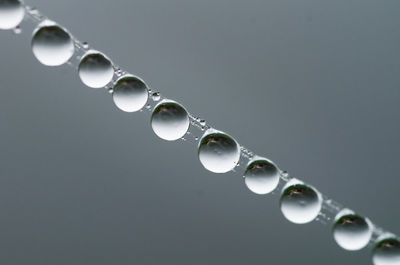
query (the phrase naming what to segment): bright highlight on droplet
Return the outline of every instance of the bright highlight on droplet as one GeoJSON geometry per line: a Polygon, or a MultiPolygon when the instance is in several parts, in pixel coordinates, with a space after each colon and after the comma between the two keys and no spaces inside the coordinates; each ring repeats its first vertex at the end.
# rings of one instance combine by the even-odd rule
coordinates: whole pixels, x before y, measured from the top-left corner
{"type": "Polygon", "coordinates": [[[49,66],[57,66],[61,65],[65,63],[73,56],[74,52],[74,44],[70,34],[66,30],[53,22],[47,21],[40,24],[36,30],[34,31],[31,44],[33,53],[38,60],[43,64],[49,66]]]}
{"type": "Polygon", "coordinates": [[[400,241],[394,238],[387,238],[382,240],[377,243],[373,250],[372,255],[373,264],[376,265],[400,265],[400,241]]]}
{"type": "Polygon", "coordinates": [[[79,76],[82,82],[89,87],[96,88],[101,88],[107,85],[112,80],[114,73],[112,62],[104,55],[97,51],[92,50],[86,53],[81,60],[78,70],[79,76]]]}
{"type": "Polygon", "coordinates": [[[152,128],[156,135],[165,140],[172,141],[177,140],[181,138],[185,135],[188,130],[190,124],[188,114],[184,107],[177,103],[173,101],[169,100],[162,100],[154,109],[151,118],[151,124],[152,128]]]}
{"type": "Polygon", "coordinates": [[[123,111],[128,112],[134,112],[142,109],[145,105],[148,99],[148,90],[146,84],[140,79],[136,77],[132,76],[124,76],[117,80],[114,86],[113,91],[113,100],[116,106],[123,111]]]}
{"type": "Polygon", "coordinates": [[[318,215],[321,209],[322,205],[322,199],[320,194],[313,188],[307,185],[300,183],[290,184],[290,182],[286,186],[281,196],[280,203],[280,207],[282,212],[286,219],[294,223],[301,224],[309,223],[315,219],[318,215]]]}
{"type": "Polygon", "coordinates": [[[335,223],[333,227],[333,235],[336,242],[339,246],[346,250],[353,251],[359,250],[365,247],[369,242],[371,238],[372,234],[372,226],[369,220],[363,217],[356,214],[343,214],[339,213],[335,223]]]}
{"type": "Polygon", "coordinates": [[[215,173],[225,173],[233,169],[237,164],[240,158],[240,148],[237,142],[230,136],[222,132],[212,130],[208,130],[203,136],[199,142],[198,153],[199,159],[202,164],[206,169],[215,173]]]}
{"type": "Polygon", "coordinates": [[[0,0],[0,29],[5,30],[6,30],[12,29],[18,26],[22,21],[24,17],[25,11],[20,1],[18,0],[0,0]]]}
{"type": "Polygon", "coordinates": [[[249,162],[249,163],[244,174],[245,183],[248,188],[253,192],[260,195],[269,193],[273,191],[277,186],[279,182],[280,176],[279,170],[275,164],[270,161],[266,159],[261,159],[261,158],[249,162]]]}

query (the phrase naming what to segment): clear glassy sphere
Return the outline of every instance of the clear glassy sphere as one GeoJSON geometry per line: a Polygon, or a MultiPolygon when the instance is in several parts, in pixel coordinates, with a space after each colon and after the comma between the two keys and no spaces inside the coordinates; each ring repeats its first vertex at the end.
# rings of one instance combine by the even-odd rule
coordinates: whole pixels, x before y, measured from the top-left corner
{"type": "Polygon", "coordinates": [[[113,79],[114,71],[112,63],[106,56],[99,52],[95,51],[89,51],[81,60],[78,70],[79,75],[82,82],[89,87],[94,88],[101,88],[105,86],[113,79]]]}
{"type": "Polygon", "coordinates": [[[372,228],[370,222],[365,218],[361,216],[354,214],[345,214],[337,219],[333,227],[333,235],[336,242],[339,246],[346,250],[353,251],[359,250],[365,247],[369,242],[371,238],[372,234],[372,228]]]}
{"type": "Polygon", "coordinates": [[[265,159],[256,159],[258,160],[251,161],[248,165],[244,174],[245,182],[246,186],[253,192],[257,194],[266,194],[272,192],[277,186],[279,182],[280,176],[279,170],[276,165],[269,161],[265,159]]]}
{"type": "Polygon", "coordinates": [[[400,265],[400,241],[394,238],[386,238],[377,243],[372,252],[372,256],[373,264],[376,265],[400,265]]]}
{"type": "Polygon", "coordinates": [[[43,64],[49,66],[57,66],[61,65],[65,63],[73,56],[74,52],[74,44],[72,39],[69,33],[63,28],[51,22],[46,22],[40,24],[38,28],[34,32],[31,44],[33,53],[38,60],[43,64]]]}
{"type": "Polygon", "coordinates": [[[24,8],[19,0],[0,0],[0,29],[5,30],[13,29],[14,28],[18,26],[22,21],[24,17],[25,12],[24,8]]]}
{"type": "Polygon", "coordinates": [[[144,107],[148,99],[148,90],[146,84],[140,79],[136,77],[132,76],[124,76],[117,80],[113,88],[113,100],[116,106],[123,111],[128,112],[136,112],[144,107]]]}
{"type": "Polygon", "coordinates": [[[318,215],[321,209],[322,205],[322,199],[319,193],[313,188],[304,184],[295,184],[289,186],[285,188],[281,196],[280,203],[280,207],[283,214],[285,218],[294,223],[301,224],[309,223],[315,219],[318,215]]]}
{"type": "Polygon", "coordinates": [[[154,109],[151,118],[151,124],[152,128],[156,135],[165,140],[172,141],[182,138],[188,130],[189,126],[189,119],[188,114],[184,107],[177,103],[173,101],[161,101],[154,109]]]}
{"type": "Polygon", "coordinates": [[[207,131],[200,140],[198,150],[198,155],[201,163],[206,169],[215,173],[224,173],[229,171],[233,169],[237,164],[240,158],[240,148],[236,141],[231,137],[223,132],[213,131],[207,131]]]}

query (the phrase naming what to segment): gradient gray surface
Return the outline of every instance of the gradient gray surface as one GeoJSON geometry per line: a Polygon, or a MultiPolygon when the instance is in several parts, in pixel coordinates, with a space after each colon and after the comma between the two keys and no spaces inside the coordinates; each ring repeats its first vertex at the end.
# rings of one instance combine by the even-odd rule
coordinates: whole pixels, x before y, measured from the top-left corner
{"type": "MultiPolygon", "coordinates": [[[[35,5],[46,15],[64,25],[77,37],[104,52],[120,65],[141,77],[165,95],[182,103],[193,113],[200,115],[217,128],[228,132],[242,144],[278,163],[280,167],[314,185],[325,194],[369,217],[378,224],[399,234],[399,196],[400,146],[399,138],[400,62],[400,1],[293,1],[283,0],[261,1],[204,0],[200,1],[122,1],[76,1],[26,0],[27,4],[35,5]]],[[[124,113],[116,109],[107,93],[85,87],[71,67],[52,68],[41,65],[31,54],[29,34],[16,35],[1,31],[0,65],[0,149],[0,263],[5,265],[172,264],[371,264],[369,249],[355,253],[343,251],[334,243],[329,227],[316,223],[296,225],[285,220],[278,208],[278,196],[258,196],[248,191],[240,177],[229,173],[220,175],[207,172],[199,163],[194,146],[182,142],[170,143],[157,138],[151,130],[148,115],[124,113]]]]}

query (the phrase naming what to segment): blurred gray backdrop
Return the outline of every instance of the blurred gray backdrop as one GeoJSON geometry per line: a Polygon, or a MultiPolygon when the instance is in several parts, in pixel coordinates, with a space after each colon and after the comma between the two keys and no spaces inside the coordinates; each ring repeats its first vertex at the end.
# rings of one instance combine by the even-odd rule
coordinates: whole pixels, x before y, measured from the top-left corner
{"type": "MultiPolygon", "coordinates": [[[[109,55],[114,61],[142,78],[165,95],[182,103],[192,112],[235,137],[240,143],[276,162],[282,168],[314,185],[325,194],[368,216],[378,224],[399,234],[400,108],[400,30],[399,1],[341,0],[330,1],[292,0],[245,1],[229,0],[138,0],[132,1],[58,0],[26,0],[27,4],[36,6],[46,15],[65,26],[77,37],[109,55]]],[[[123,113],[117,110],[106,92],[85,87],[71,67],[49,68],[37,62],[30,49],[30,31],[19,36],[3,30],[0,34],[0,138],[0,263],[6,265],[72,265],[238,264],[370,264],[370,250],[352,253],[340,249],[333,240],[329,227],[316,223],[297,225],[289,223],[280,213],[277,196],[257,196],[248,191],[240,177],[231,173],[219,175],[208,172],[199,163],[195,146],[181,142],[171,143],[157,138],[150,128],[148,115],[123,113]]]]}

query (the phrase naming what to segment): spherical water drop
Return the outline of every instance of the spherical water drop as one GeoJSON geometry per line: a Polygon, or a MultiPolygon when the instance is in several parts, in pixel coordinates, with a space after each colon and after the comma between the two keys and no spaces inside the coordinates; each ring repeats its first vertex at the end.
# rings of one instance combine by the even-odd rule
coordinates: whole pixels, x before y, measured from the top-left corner
{"type": "Polygon", "coordinates": [[[112,79],[114,74],[114,70],[111,62],[106,56],[99,52],[95,51],[89,51],[81,60],[78,70],[79,75],[82,82],[89,87],[96,88],[100,88],[106,86],[112,79]]]}
{"type": "Polygon", "coordinates": [[[139,110],[143,108],[148,100],[148,96],[147,87],[145,83],[140,79],[136,77],[132,76],[124,76],[117,80],[116,84],[114,85],[113,92],[113,99],[116,106],[120,109],[126,112],[134,112],[139,110]]]}
{"type": "Polygon", "coordinates": [[[248,165],[246,170],[244,174],[245,183],[250,190],[255,193],[260,195],[269,193],[273,191],[277,186],[279,182],[280,173],[277,167],[271,162],[265,159],[256,159],[258,160],[251,161],[248,165]]]}
{"type": "Polygon", "coordinates": [[[15,28],[20,24],[24,17],[24,9],[20,1],[18,0],[0,0],[0,29],[5,30],[13,29],[15,28]]]}
{"type": "Polygon", "coordinates": [[[230,136],[222,132],[215,131],[213,130],[209,130],[204,134],[199,143],[198,151],[198,155],[201,163],[206,169],[215,173],[224,173],[234,169],[240,158],[240,148],[237,142],[230,136]]]}
{"type": "Polygon", "coordinates": [[[21,34],[22,32],[22,30],[20,26],[18,26],[13,29],[14,34],[21,34]]]}
{"type": "Polygon", "coordinates": [[[161,96],[159,92],[154,92],[153,94],[152,92],[152,97],[153,101],[159,101],[161,98],[161,96]]]}
{"type": "Polygon", "coordinates": [[[47,21],[40,24],[38,28],[34,31],[32,40],[31,44],[33,53],[38,60],[43,64],[49,66],[57,66],[61,65],[65,63],[73,56],[74,52],[74,44],[72,39],[69,33],[63,28],[57,25],[52,22],[47,21]]]}
{"type": "Polygon", "coordinates": [[[88,49],[89,47],[89,46],[88,42],[84,42],[83,41],[82,46],[84,49],[88,49]]]}
{"type": "Polygon", "coordinates": [[[151,119],[151,124],[152,128],[156,135],[165,140],[172,141],[182,138],[188,130],[189,126],[189,119],[187,111],[179,104],[173,101],[163,100],[154,108],[151,119]]]}
{"type": "Polygon", "coordinates": [[[372,234],[372,228],[370,222],[365,218],[355,214],[347,214],[341,215],[339,212],[339,216],[336,221],[333,227],[333,235],[336,242],[339,246],[346,250],[353,251],[359,250],[363,248],[367,245],[371,238],[372,234]]]}
{"type": "Polygon", "coordinates": [[[400,241],[394,238],[387,238],[382,240],[377,243],[373,250],[372,257],[372,258],[374,265],[400,265],[400,241]]]}
{"type": "Polygon", "coordinates": [[[313,188],[309,186],[302,184],[293,184],[285,188],[281,196],[280,203],[280,207],[283,214],[288,220],[294,223],[301,224],[309,223],[315,219],[318,215],[321,209],[322,205],[322,199],[319,193],[313,188]]]}

